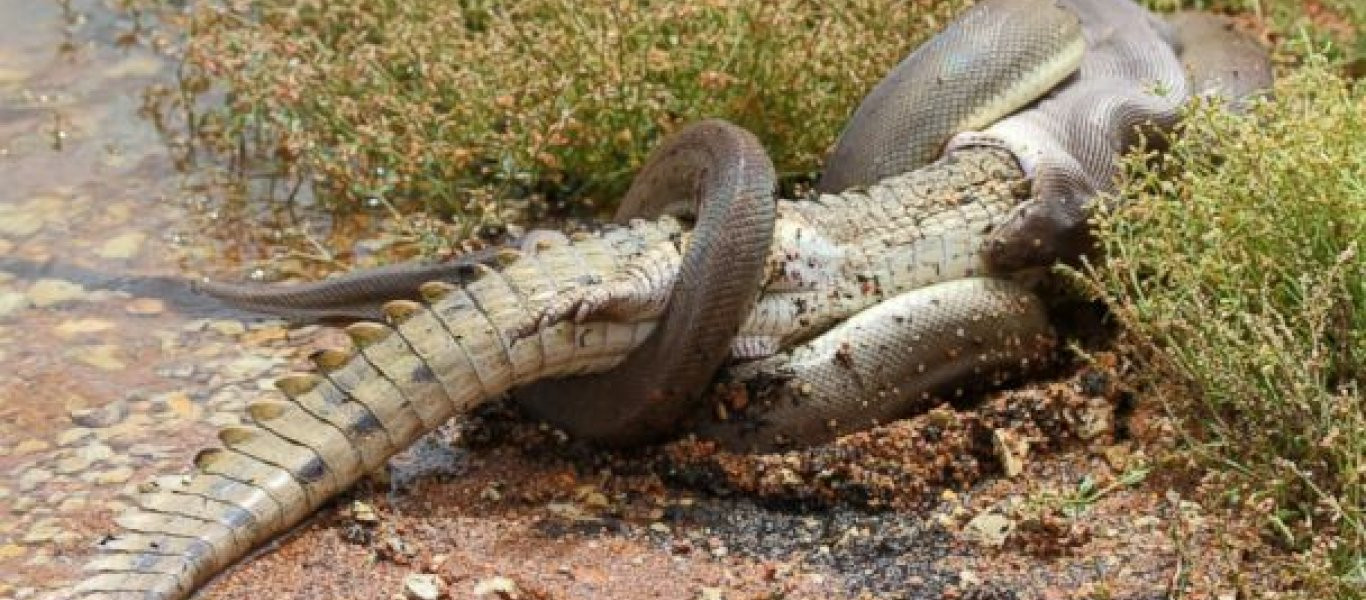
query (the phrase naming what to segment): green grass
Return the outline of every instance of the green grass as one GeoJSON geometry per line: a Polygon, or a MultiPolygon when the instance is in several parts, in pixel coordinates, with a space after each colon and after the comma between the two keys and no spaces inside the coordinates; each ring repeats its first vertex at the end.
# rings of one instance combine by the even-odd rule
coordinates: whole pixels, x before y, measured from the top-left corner
{"type": "Polygon", "coordinates": [[[1169,152],[1159,160],[1133,156],[1121,194],[1124,208],[1099,219],[1105,257],[1089,275],[1127,329],[1131,353],[1148,367],[1141,375],[1188,427],[1191,452],[1207,466],[1234,474],[1224,499],[1263,516],[1268,538],[1303,559],[1302,584],[1352,598],[1366,588],[1366,376],[1366,99],[1366,84],[1344,80],[1325,59],[1311,57],[1306,65],[1279,80],[1274,101],[1258,105],[1248,115],[1234,116],[1210,107],[1193,110],[1169,152]]]}
{"type": "Polygon", "coordinates": [[[263,159],[313,176],[317,194],[340,211],[382,199],[404,210],[422,209],[473,224],[495,219],[504,200],[530,200],[534,208],[599,208],[614,203],[659,137],[687,122],[710,116],[726,117],[755,132],[768,148],[781,174],[793,182],[813,172],[861,96],[899,59],[967,3],[963,0],[855,0],[837,5],[799,0],[682,2],[574,1],[567,0],[396,2],[258,0],[196,9],[187,61],[188,81],[212,81],[231,92],[226,108],[203,116],[199,139],[228,157],[263,159]]]}

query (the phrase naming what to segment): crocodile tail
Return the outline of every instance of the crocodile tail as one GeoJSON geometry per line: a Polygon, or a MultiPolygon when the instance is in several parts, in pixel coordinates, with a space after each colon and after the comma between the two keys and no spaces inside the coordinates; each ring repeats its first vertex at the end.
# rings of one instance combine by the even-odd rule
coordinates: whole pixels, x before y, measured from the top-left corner
{"type": "Polygon", "coordinates": [[[543,377],[604,370],[616,364],[654,329],[653,314],[638,314],[624,321],[541,320],[552,298],[619,271],[621,261],[632,258],[664,261],[655,268],[676,268],[677,252],[647,252],[627,228],[508,265],[502,272],[485,267],[462,286],[436,281],[421,286],[421,301],[399,300],[384,304],[385,323],[361,322],[345,328],[353,343],[348,348],[323,350],[313,353],[314,372],[284,376],[275,383],[281,396],[252,403],[247,410],[251,424],[223,428],[218,435],[221,446],[197,453],[191,475],[161,479],[139,498],[137,507],[115,519],[121,530],[98,543],[102,552],[87,565],[90,575],[72,591],[76,598],[185,598],[217,573],[277,535],[287,531],[364,475],[451,417],[522,383],[543,377]],[[522,335],[528,321],[542,323],[522,335]],[[634,242],[639,251],[620,251],[634,242]]]}

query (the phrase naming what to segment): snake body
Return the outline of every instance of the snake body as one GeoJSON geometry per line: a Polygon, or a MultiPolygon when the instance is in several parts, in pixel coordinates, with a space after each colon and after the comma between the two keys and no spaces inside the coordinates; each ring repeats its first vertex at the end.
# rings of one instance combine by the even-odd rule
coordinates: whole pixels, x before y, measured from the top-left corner
{"type": "Polygon", "coordinates": [[[899,63],[863,100],[840,135],[817,188],[824,192],[836,192],[856,186],[865,186],[892,175],[912,170],[937,159],[953,134],[987,126],[1043,95],[1078,69],[1085,47],[1077,17],[1051,0],[986,0],[977,4],[899,63]]]}
{"type": "Polygon", "coordinates": [[[758,294],[774,229],[777,184],[773,165],[759,141],[752,134],[723,120],[707,120],[683,129],[658,147],[634,180],[616,215],[617,223],[669,214],[694,216],[696,221],[662,321],[650,339],[610,372],[534,383],[516,392],[517,401],[532,414],[581,437],[611,444],[625,444],[656,438],[676,431],[680,420],[695,409],[715,371],[727,357],[731,341],[758,294]]]}

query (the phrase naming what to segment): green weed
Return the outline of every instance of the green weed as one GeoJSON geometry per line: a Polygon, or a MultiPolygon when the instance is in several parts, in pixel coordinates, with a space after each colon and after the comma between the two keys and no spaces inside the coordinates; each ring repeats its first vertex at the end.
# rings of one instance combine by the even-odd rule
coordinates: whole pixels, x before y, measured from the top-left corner
{"type": "Polygon", "coordinates": [[[261,0],[196,9],[186,63],[192,79],[210,80],[230,92],[225,108],[201,119],[211,125],[201,137],[225,155],[247,159],[249,154],[312,176],[316,194],[338,210],[386,200],[402,210],[422,209],[473,224],[495,220],[504,200],[527,200],[535,210],[596,209],[614,203],[659,137],[685,123],[708,116],[726,117],[757,133],[788,182],[813,173],[861,96],[914,46],[941,27],[965,0],[856,0],[834,4],[800,0],[673,2],[543,0],[431,2],[305,1],[261,0]]]}
{"type": "Polygon", "coordinates": [[[1123,208],[1098,220],[1105,257],[1089,274],[1127,331],[1134,354],[1148,366],[1144,376],[1191,432],[1192,451],[1210,466],[1239,475],[1240,486],[1228,494],[1266,519],[1268,538],[1305,559],[1302,580],[1343,594],[1360,592],[1366,547],[1363,507],[1366,496],[1366,278],[1366,84],[1345,80],[1323,58],[1311,56],[1306,65],[1279,80],[1273,101],[1260,103],[1247,115],[1235,116],[1211,106],[1193,109],[1165,157],[1131,156],[1121,194],[1123,208]]]}

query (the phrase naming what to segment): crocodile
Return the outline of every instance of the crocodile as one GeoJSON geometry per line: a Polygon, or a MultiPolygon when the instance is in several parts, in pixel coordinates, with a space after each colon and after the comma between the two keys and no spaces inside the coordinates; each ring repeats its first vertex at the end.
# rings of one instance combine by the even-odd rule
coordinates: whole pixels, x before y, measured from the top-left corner
{"type": "MultiPolygon", "coordinates": [[[[646,376],[652,364],[631,363],[637,355],[692,364],[681,380],[665,380],[636,416],[620,420],[572,402],[545,415],[611,443],[637,443],[689,427],[737,448],[766,449],[793,443],[814,443],[959,392],[965,378],[995,383],[1043,364],[1056,341],[1041,301],[991,257],[1001,231],[1023,216],[1020,208],[1039,201],[1039,163],[1021,159],[1008,134],[1004,140],[959,142],[932,164],[844,191],[795,200],[746,199],[770,211],[768,232],[739,244],[761,246],[758,260],[716,252],[728,247],[724,228],[685,225],[668,203],[638,209],[646,216],[564,237],[540,236],[519,250],[500,250],[487,260],[461,263],[445,279],[419,284],[417,298],[385,302],[382,322],[358,322],[344,328],[353,345],[312,355],[317,370],[278,379],[279,398],[256,401],[247,410],[253,425],[223,428],[218,437],[222,445],[196,454],[193,475],[161,481],[116,522],[123,530],[100,541],[104,552],[88,564],[92,574],[72,591],[80,597],[183,598],[250,550],[289,529],[392,456],[451,418],[513,390],[532,390],[528,407],[553,405],[560,388],[625,371],[646,376]],[[740,306],[727,315],[736,324],[702,335],[710,340],[671,357],[667,343],[643,354],[665,332],[686,339],[690,322],[679,317],[679,294],[705,299],[718,283],[750,291],[728,294],[740,306]],[[773,384],[779,391],[765,413],[718,422],[694,385],[729,358],[721,377],[773,384]],[[719,264],[739,261],[739,285],[688,274],[699,247],[712,249],[705,258],[719,264]],[[806,396],[845,401],[823,412],[792,414],[806,396]],[[696,240],[721,231],[721,239],[696,240]]],[[[686,127],[656,153],[720,138],[745,141],[746,134],[719,120],[686,127]]],[[[729,174],[704,167],[669,185],[705,196],[702,182],[729,174]]],[[[700,220],[728,213],[706,201],[691,211],[700,220]]],[[[758,187],[763,188],[772,165],[759,164],[758,187]]]]}
{"type": "MultiPolygon", "coordinates": [[[[385,304],[386,323],[360,322],[345,327],[353,347],[320,351],[312,356],[317,372],[285,376],[276,382],[283,399],[255,401],[247,410],[253,425],[220,430],[221,447],[202,451],[194,458],[195,474],[138,497],[140,509],[115,519],[123,531],[101,541],[103,553],[88,565],[96,574],[78,585],[76,593],[101,597],[183,597],[249,550],[293,526],[388,459],[452,417],[536,380],[609,371],[651,336],[662,316],[691,234],[676,218],[667,217],[602,228],[517,253],[503,253],[501,270],[473,262],[458,283],[432,282],[421,285],[422,302],[398,299],[385,304]]],[[[928,167],[869,187],[810,200],[778,202],[774,241],[766,259],[765,291],[735,338],[736,353],[748,356],[757,347],[791,345],[886,299],[938,281],[950,286],[986,270],[979,253],[990,231],[1025,194],[1024,176],[1008,151],[991,148],[961,150],[928,167]],[[850,227],[852,215],[874,215],[879,227],[850,227]],[[775,311],[802,310],[809,318],[774,320],[775,311]],[[818,271],[842,275],[807,279],[818,271]]],[[[1031,356],[1051,346],[1047,322],[1037,304],[1025,299],[1035,327],[1019,340],[1020,353],[1031,356]]],[[[986,356],[975,367],[994,372],[1018,366],[1019,353],[986,356]]],[[[978,319],[986,333],[998,320],[983,312],[978,319]]],[[[1013,284],[1001,283],[1007,294],[1016,293],[1013,284]]]]}

